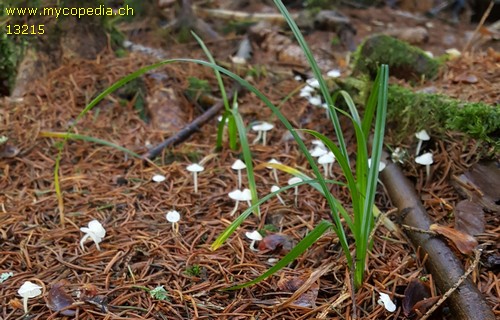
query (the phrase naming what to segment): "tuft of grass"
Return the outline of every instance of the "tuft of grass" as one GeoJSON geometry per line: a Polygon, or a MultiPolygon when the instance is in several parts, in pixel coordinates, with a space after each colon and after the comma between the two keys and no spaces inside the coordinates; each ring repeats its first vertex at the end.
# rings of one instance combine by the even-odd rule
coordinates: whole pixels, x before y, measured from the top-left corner
{"type": "MultiPolygon", "coordinates": [[[[371,152],[372,163],[378,164],[382,149],[387,109],[388,66],[382,65],[374,82],[373,89],[368,99],[363,117],[360,116],[350,96],[345,91],[331,96],[312,53],[295,23],[281,1],[275,0],[275,3],[285,18],[305,54],[327,104],[338,145],[321,133],[310,130],[303,130],[322,141],[334,154],[345,176],[352,201],[353,215],[349,214],[338,200],[329,191],[329,184],[340,182],[326,180],[296,130],[282,113],[266,96],[244,79],[232,72],[217,65],[210,53],[199,37],[194,35],[209,58],[210,62],[193,59],[170,59],[142,68],[111,85],[88,104],[76,119],[75,123],[100,102],[103,98],[128,82],[151,70],[170,63],[194,63],[212,68],[218,81],[225,108],[222,124],[224,127],[224,118],[228,118],[233,125],[228,131],[237,132],[247,168],[249,182],[252,193],[252,205],[239,216],[212,244],[212,250],[220,247],[224,242],[253,211],[257,213],[260,205],[282,191],[304,184],[309,184],[324,196],[330,208],[330,221],[323,220],[311,231],[284,257],[274,266],[253,281],[229,288],[234,289],[242,288],[261,281],[287,265],[306,250],[327,231],[332,230],[337,234],[348,264],[354,275],[354,283],[357,288],[362,287],[369,244],[369,236],[374,225],[374,200],[378,176],[378,165],[368,166],[370,135],[374,118],[375,122],[371,152]],[[314,174],[313,178],[293,168],[282,165],[263,164],[267,166],[273,166],[299,177],[304,180],[296,184],[287,186],[258,199],[253,172],[252,158],[246,135],[246,130],[236,103],[230,108],[221,73],[226,75],[254,94],[271,110],[293,137],[312,168],[314,174]],[[352,120],[357,142],[356,167],[352,168],[340,123],[338,112],[352,120]],[[336,109],[334,103],[338,96],[343,98],[348,107],[349,113],[336,109]],[[352,257],[347,239],[347,231],[351,232],[355,240],[355,250],[352,257]],[[342,218],[347,227],[343,226],[342,218]]],[[[61,222],[64,223],[62,195],[60,190],[58,171],[64,145],[68,139],[73,138],[70,134],[71,126],[60,145],[54,172],[55,185],[60,207],[61,222]]]]}

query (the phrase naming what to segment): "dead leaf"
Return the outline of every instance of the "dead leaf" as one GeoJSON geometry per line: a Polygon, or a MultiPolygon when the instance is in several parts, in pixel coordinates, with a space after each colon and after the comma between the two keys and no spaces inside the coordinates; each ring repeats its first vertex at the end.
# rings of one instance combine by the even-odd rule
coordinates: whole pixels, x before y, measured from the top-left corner
{"type": "Polygon", "coordinates": [[[292,302],[291,301],[290,306],[305,308],[315,307],[315,304],[319,290],[319,285],[318,281],[314,281],[317,279],[311,279],[311,275],[309,272],[298,277],[297,276],[289,277],[284,277],[278,281],[278,288],[282,291],[291,292],[295,292],[301,288],[307,282],[313,280],[313,281],[305,291],[292,302]]]}
{"type": "Polygon", "coordinates": [[[62,315],[71,316],[75,315],[75,310],[68,309],[75,301],[68,293],[64,291],[64,286],[66,285],[66,281],[62,280],[52,285],[52,286],[48,294],[47,302],[47,306],[53,311],[58,312],[62,315]]]}
{"type": "Polygon", "coordinates": [[[416,303],[413,308],[411,314],[415,315],[418,317],[420,317],[426,313],[441,297],[442,296],[435,296],[437,297],[433,297],[422,300],[416,303]]]}
{"type": "Polygon", "coordinates": [[[418,279],[414,278],[410,282],[404,292],[404,297],[402,302],[402,306],[403,310],[405,316],[410,316],[415,305],[419,302],[430,297],[431,293],[428,284],[418,279]]]}
{"type": "Polygon", "coordinates": [[[263,240],[259,242],[258,249],[261,251],[278,251],[282,254],[286,254],[292,249],[293,245],[293,240],[289,237],[285,235],[281,234],[271,234],[266,236],[263,240]]]}
{"type": "Polygon", "coordinates": [[[478,244],[477,240],[473,237],[467,234],[461,232],[455,229],[454,229],[436,224],[432,224],[429,228],[429,230],[434,232],[445,237],[453,243],[459,251],[463,254],[470,254],[478,244]]]}
{"type": "Polygon", "coordinates": [[[459,231],[463,232],[469,235],[473,236],[484,232],[485,228],[485,221],[484,212],[481,205],[476,202],[471,201],[467,200],[462,200],[455,206],[455,210],[454,214],[455,218],[455,229],[459,231]]]}
{"type": "Polygon", "coordinates": [[[0,159],[5,158],[13,158],[17,156],[18,153],[19,155],[20,150],[11,144],[9,143],[5,143],[0,145],[0,159]]]}

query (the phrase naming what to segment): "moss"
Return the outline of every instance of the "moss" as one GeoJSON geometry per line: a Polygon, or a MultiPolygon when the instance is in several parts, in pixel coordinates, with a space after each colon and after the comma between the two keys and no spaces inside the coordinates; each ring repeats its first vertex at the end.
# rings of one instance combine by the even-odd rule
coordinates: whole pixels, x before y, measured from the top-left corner
{"type": "Polygon", "coordinates": [[[397,132],[407,134],[407,132],[415,132],[423,128],[430,129],[435,132],[442,132],[446,130],[456,131],[464,133],[473,138],[480,139],[493,144],[496,150],[500,149],[500,143],[499,139],[500,131],[500,109],[499,105],[493,106],[480,102],[478,103],[466,102],[450,98],[442,95],[434,94],[415,93],[408,89],[394,85],[389,86],[388,101],[388,114],[389,124],[397,132]]]}
{"type": "Polygon", "coordinates": [[[422,50],[407,43],[386,35],[376,35],[367,39],[359,46],[354,54],[353,65],[354,73],[368,74],[374,78],[381,63],[389,65],[390,75],[403,79],[418,81],[423,77],[429,79],[434,78],[438,72],[442,62],[430,57],[422,50]]]}

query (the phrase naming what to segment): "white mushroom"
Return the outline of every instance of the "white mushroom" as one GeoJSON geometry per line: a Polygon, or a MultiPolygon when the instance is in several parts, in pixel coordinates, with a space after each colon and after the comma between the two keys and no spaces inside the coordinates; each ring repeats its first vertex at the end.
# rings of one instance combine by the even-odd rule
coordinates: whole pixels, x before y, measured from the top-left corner
{"type": "Polygon", "coordinates": [[[238,208],[240,200],[241,201],[247,201],[247,202],[250,208],[251,204],[250,202],[251,198],[251,191],[248,189],[240,190],[238,189],[233,191],[228,194],[230,198],[236,201],[235,208],[231,211],[230,216],[234,215],[238,208]]]}
{"type": "Polygon", "coordinates": [[[179,227],[178,222],[180,219],[180,214],[179,212],[175,210],[172,210],[167,212],[166,217],[167,221],[171,223],[172,225],[172,230],[176,233],[178,233],[179,227]]]}
{"type": "Polygon", "coordinates": [[[89,222],[88,227],[81,227],[80,230],[85,233],[80,242],[80,247],[81,245],[82,250],[84,250],[84,242],[89,238],[91,238],[94,242],[98,250],[100,251],[99,243],[103,241],[101,240],[105,237],[106,233],[106,230],[105,230],[100,222],[96,220],[93,220],[89,222]]]}
{"type": "Polygon", "coordinates": [[[41,292],[42,287],[33,283],[29,281],[27,281],[23,283],[23,285],[18,289],[18,293],[23,299],[23,305],[25,314],[29,313],[28,312],[28,310],[27,303],[29,298],[33,298],[38,296],[42,293],[41,292]]]}
{"type": "MultiPolygon", "coordinates": [[[[378,171],[380,172],[384,170],[386,166],[386,163],[382,161],[380,163],[379,161],[378,171]]],[[[372,160],[370,157],[368,160],[368,167],[371,167],[372,160]]]]}
{"type": "Polygon", "coordinates": [[[257,143],[262,137],[263,145],[266,146],[266,139],[267,131],[268,131],[274,128],[274,125],[270,123],[266,122],[261,122],[261,123],[254,125],[250,128],[253,128],[251,129],[258,132],[257,137],[254,139],[253,144],[257,143]]]}
{"type": "MultiPolygon", "coordinates": [[[[297,177],[294,177],[288,180],[288,182],[289,185],[292,185],[300,182],[303,181],[301,178],[297,177]]],[[[295,198],[295,202],[294,200],[295,206],[297,206],[298,198],[298,186],[295,186],[295,193],[294,191],[295,198]]]]}
{"type": "Polygon", "coordinates": [[[415,155],[418,156],[423,141],[427,141],[430,140],[430,137],[426,131],[427,130],[421,130],[415,134],[415,137],[419,140],[417,146],[415,155]]]}
{"type": "MultiPolygon", "coordinates": [[[[271,169],[272,169],[272,170],[276,183],[279,183],[278,178],[277,172],[276,168],[272,167],[267,167],[265,168],[271,169]]],[[[281,164],[281,162],[280,162],[273,158],[273,159],[270,160],[269,163],[274,164],[281,164]]]]}
{"type": "MultiPolygon", "coordinates": [[[[279,190],[280,189],[279,186],[273,185],[271,188],[271,192],[275,192],[279,190]]],[[[286,206],[285,202],[284,201],[279,194],[278,192],[276,195],[279,201],[285,206],[286,206]]]]}
{"type": "Polygon", "coordinates": [[[306,82],[308,85],[314,88],[320,88],[320,86],[319,81],[315,78],[309,78],[311,79],[307,79],[306,82]]]}
{"type": "Polygon", "coordinates": [[[310,150],[309,151],[311,155],[311,156],[315,157],[319,157],[318,158],[326,154],[327,154],[328,151],[323,148],[319,146],[314,147],[314,149],[310,150]]]}
{"type": "Polygon", "coordinates": [[[162,175],[158,174],[157,174],[152,177],[152,179],[153,181],[158,183],[162,182],[166,180],[166,177],[162,175]]]}
{"type": "Polygon", "coordinates": [[[194,163],[186,167],[188,171],[193,173],[194,181],[194,190],[196,194],[198,192],[197,175],[198,172],[202,172],[204,169],[204,167],[196,163],[194,163]]]}
{"type": "Polygon", "coordinates": [[[380,297],[377,302],[379,303],[377,304],[383,305],[387,311],[392,312],[393,312],[396,310],[396,306],[392,300],[391,300],[390,296],[384,293],[380,293],[380,297]]]}
{"type": "Polygon", "coordinates": [[[328,76],[326,77],[337,78],[341,76],[341,74],[340,70],[336,69],[334,69],[329,71],[328,71],[326,75],[328,76]]]}
{"type": "Polygon", "coordinates": [[[332,178],[333,177],[333,173],[332,170],[334,161],[335,163],[335,158],[333,152],[330,151],[323,155],[318,158],[318,163],[322,165],[324,169],[325,174],[325,178],[329,177],[328,176],[329,174],[332,178]]]}
{"type": "Polygon", "coordinates": [[[433,162],[433,157],[432,153],[428,152],[429,153],[425,153],[420,156],[415,158],[415,162],[421,165],[425,165],[426,167],[426,173],[427,179],[429,179],[430,173],[430,166],[433,162]]]}
{"type": "Polygon", "coordinates": [[[246,168],[246,164],[242,161],[239,159],[237,159],[233,164],[231,167],[233,170],[237,170],[238,174],[238,188],[241,188],[242,183],[242,179],[241,170],[246,168]]]}
{"type": "Polygon", "coordinates": [[[259,250],[254,247],[256,241],[261,241],[263,238],[261,234],[256,230],[252,232],[247,232],[246,231],[245,236],[253,241],[251,242],[250,246],[250,249],[253,251],[257,251],[259,250]]]}
{"type": "Polygon", "coordinates": [[[320,96],[312,96],[308,98],[309,103],[314,106],[320,106],[322,105],[322,101],[320,96]]]}

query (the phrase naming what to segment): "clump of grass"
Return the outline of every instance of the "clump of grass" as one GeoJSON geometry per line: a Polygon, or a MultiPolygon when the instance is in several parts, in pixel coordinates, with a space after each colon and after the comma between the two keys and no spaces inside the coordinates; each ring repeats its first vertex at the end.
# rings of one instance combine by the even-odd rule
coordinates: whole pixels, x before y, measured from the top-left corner
{"type": "MultiPolygon", "coordinates": [[[[338,141],[338,145],[321,133],[310,130],[303,130],[322,141],[335,156],[344,174],[351,195],[353,212],[352,217],[328,189],[329,184],[339,182],[326,180],[296,130],[271,101],[247,81],[226,69],[218,66],[208,50],[199,37],[194,35],[209,58],[209,62],[195,59],[170,59],[143,68],[116,82],[99,95],[87,105],[77,118],[75,124],[105,97],[128,82],[151,70],[170,63],[195,63],[213,68],[216,76],[224,103],[225,111],[219,125],[217,146],[221,147],[222,136],[225,119],[228,119],[230,147],[236,150],[238,137],[247,168],[249,185],[252,192],[252,206],[246,210],[224,231],[212,245],[213,250],[218,248],[252,212],[258,213],[259,205],[283,191],[305,184],[311,185],[325,197],[330,208],[330,221],[323,220],[282,259],[266,272],[252,281],[230,288],[235,290],[261,281],[284,267],[306,250],[327,231],[332,230],[337,234],[349,266],[353,273],[354,283],[357,288],[362,287],[369,243],[369,237],[374,225],[374,200],[378,176],[378,165],[369,166],[369,136],[371,132],[373,121],[375,121],[371,154],[372,163],[379,163],[383,142],[387,105],[388,68],[384,64],[380,69],[374,83],[372,92],[368,99],[363,118],[361,118],[351,98],[346,92],[342,91],[332,97],[311,52],[300,31],[281,1],[275,0],[276,5],[284,16],[305,54],[313,72],[320,85],[321,93],[328,106],[329,115],[338,141]],[[258,200],[249,145],[246,135],[246,129],[238,109],[235,95],[231,108],[220,73],[225,74],[254,94],[268,107],[289,131],[311,166],[315,177],[312,178],[297,170],[280,164],[267,163],[262,165],[278,168],[299,177],[302,181],[279,189],[258,200]],[[352,120],[357,141],[356,167],[352,168],[337,111],[352,120]],[[333,106],[337,96],[341,96],[347,105],[350,113],[338,110],[333,106]],[[355,241],[355,249],[352,255],[347,240],[347,231],[351,232],[355,241]],[[347,227],[343,226],[342,218],[347,227]]],[[[59,148],[55,169],[55,185],[59,203],[61,222],[64,223],[62,195],[59,187],[58,172],[63,146],[67,139],[78,138],[70,133],[72,126],[66,134],[62,135],[65,139],[59,148]]]]}

